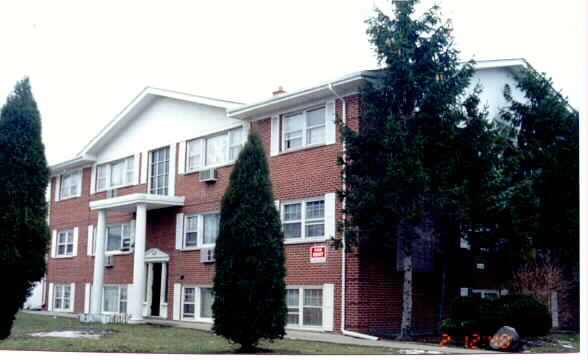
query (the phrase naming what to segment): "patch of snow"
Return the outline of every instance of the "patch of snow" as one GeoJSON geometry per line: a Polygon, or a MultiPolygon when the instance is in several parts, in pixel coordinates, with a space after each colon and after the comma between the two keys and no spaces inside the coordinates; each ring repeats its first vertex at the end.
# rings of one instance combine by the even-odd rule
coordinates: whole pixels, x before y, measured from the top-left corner
{"type": "Polygon", "coordinates": [[[575,348],[570,342],[566,341],[560,341],[562,340],[558,341],[559,345],[560,345],[565,348],[571,349],[575,349],[575,348]]]}
{"type": "Polygon", "coordinates": [[[83,331],[75,331],[70,330],[66,331],[56,331],[48,332],[32,333],[31,336],[40,337],[53,337],[68,338],[91,339],[99,339],[101,335],[97,334],[91,334],[87,332],[83,331]]]}
{"type": "Polygon", "coordinates": [[[414,349],[412,350],[400,350],[401,353],[412,355],[431,354],[445,354],[444,352],[427,350],[418,350],[414,349]]]}

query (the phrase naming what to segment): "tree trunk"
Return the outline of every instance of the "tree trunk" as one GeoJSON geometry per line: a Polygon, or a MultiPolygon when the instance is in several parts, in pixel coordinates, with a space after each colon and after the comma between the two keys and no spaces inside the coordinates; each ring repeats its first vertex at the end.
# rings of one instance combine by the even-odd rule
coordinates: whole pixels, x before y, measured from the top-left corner
{"type": "MultiPolygon", "coordinates": [[[[444,318],[444,312],[447,306],[447,302],[448,296],[447,291],[448,287],[447,280],[448,265],[446,259],[441,259],[442,263],[441,277],[440,296],[437,323],[438,325],[444,318]]],[[[437,331],[437,329],[434,330],[437,331]]]]}
{"type": "Polygon", "coordinates": [[[412,255],[404,253],[403,270],[404,274],[403,289],[402,318],[399,340],[407,340],[412,338],[412,311],[413,299],[412,277],[413,273],[412,264],[412,255]]]}

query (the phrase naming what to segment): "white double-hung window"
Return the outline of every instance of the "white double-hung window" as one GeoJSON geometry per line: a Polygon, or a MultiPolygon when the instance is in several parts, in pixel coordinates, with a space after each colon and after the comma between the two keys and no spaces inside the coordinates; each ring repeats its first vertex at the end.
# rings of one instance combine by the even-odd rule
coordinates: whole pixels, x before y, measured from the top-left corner
{"type": "Polygon", "coordinates": [[[287,323],[289,326],[300,327],[322,327],[323,323],[323,290],[320,288],[287,288],[287,310],[288,308],[287,323]]]}
{"type": "Polygon", "coordinates": [[[244,131],[242,127],[238,127],[230,130],[205,137],[195,139],[187,142],[186,159],[186,171],[189,172],[211,167],[223,165],[236,160],[244,142],[244,131]]]}
{"type": "Polygon", "coordinates": [[[214,301],[214,295],[213,297],[212,287],[208,286],[183,286],[182,303],[182,320],[189,320],[212,321],[213,314],[212,313],[212,305],[214,301]]]}
{"type": "Polygon", "coordinates": [[[181,248],[179,249],[193,249],[209,247],[213,247],[218,236],[220,220],[220,213],[206,213],[202,214],[189,214],[183,215],[177,220],[182,222],[181,217],[183,217],[183,230],[181,248]]]}
{"type": "Polygon", "coordinates": [[[149,191],[151,194],[168,195],[169,177],[170,147],[167,147],[156,150],[150,152],[150,166],[149,191]]]}
{"type": "Polygon", "coordinates": [[[135,160],[133,156],[123,159],[96,166],[96,191],[101,191],[133,184],[135,176],[134,172],[135,166],[134,162],[135,160]]]}
{"type": "Polygon", "coordinates": [[[55,284],[53,291],[53,311],[71,311],[73,307],[72,301],[72,297],[71,284],[55,284]]]}
{"type": "Polygon", "coordinates": [[[69,229],[67,230],[62,230],[57,233],[57,238],[56,257],[69,257],[74,255],[74,229],[69,229]]]}
{"type": "Polygon", "coordinates": [[[325,202],[324,198],[317,198],[304,200],[284,202],[281,213],[282,217],[282,223],[285,240],[322,239],[325,234],[325,202]]]}
{"type": "Polygon", "coordinates": [[[104,287],[102,308],[104,313],[127,313],[127,285],[105,285],[104,287]]]}
{"type": "Polygon", "coordinates": [[[73,171],[66,173],[60,176],[60,181],[59,200],[62,200],[75,197],[79,197],[81,195],[82,181],[82,169],[78,169],[73,171]]]}
{"type": "Polygon", "coordinates": [[[133,235],[133,228],[134,222],[129,223],[107,225],[107,238],[106,251],[109,252],[125,251],[129,251],[131,246],[133,235]]]}
{"type": "Polygon", "coordinates": [[[325,143],[325,126],[326,122],[325,109],[325,105],[307,110],[294,112],[282,116],[282,151],[286,151],[307,146],[317,145],[325,143]]]}

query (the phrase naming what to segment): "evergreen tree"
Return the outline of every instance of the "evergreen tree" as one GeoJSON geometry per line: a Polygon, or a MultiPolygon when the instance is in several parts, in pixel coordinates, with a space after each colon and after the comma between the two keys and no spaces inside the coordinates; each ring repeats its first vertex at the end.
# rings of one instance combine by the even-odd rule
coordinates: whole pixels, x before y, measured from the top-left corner
{"type": "Polygon", "coordinates": [[[505,94],[510,106],[502,112],[503,119],[511,123],[516,130],[516,166],[510,171],[508,187],[499,210],[505,221],[502,237],[509,240],[504,243],[503,250],[510,259],[510,269],[514,271],[519,264],[540,263],[552,263],[566,266],[579,264],[579,115],[553,87],[551,79],[531,69],[527,69],[517,76],[517,87],[525,94],[524,101],[518,101],[511,96],[510,88],[506,87],[505,94]]]}
{"type": "Polygon", "coordinates": [[[241,345],[241,352],[252,352],[260,339],[278,339],[284,336],[287,310],[285,300],[286,294],[284,278],[286,274],[282,232],[279,215],[274,203],[272,188],[266,156],[259,136],[252,132],[240,154],[232,172],[229,186],[222,200],[220,226],[215,252],[216,262],[216,275],[214,281],[215,301],[213,305],[214,319],[213,329],[215,333],[241,345]]]}
{"type": "Polygon", "coordinates": [[[42,278],[46,269],[45,258],[49,236],[49,230],[46,222],[47,206],[45,197],[49,176],[41,135],[41,118],[32,94],[28,78],[17,82],[13,93],[7,98],[6,104],[2,108],[0,116],[0,185],[0,249],[0,274],[3,274],[3,295],[0,299],[0,339],[8,338],[17,311],[21,308],[29,294],[34,283],[42,278]]]}
{"type": "MultiPolygon", "coordinates": [[[[489,150],[496,144],[497,131],[486,122],[486,114],[478,110],[478,90],[466,98],[464,94],[473,73],[472,63],[460,64],[451,35],[451,23],[441,21],[438,7],[434,6],[417,20],[414,15],[415,0],[404,2],[394,1],[395,17],[391,18],[379,10],[367,22],[370,41],[374,46],[379,62],[384,65],[374,80],[361,91],[361,122],[358,130],[347,127],[342,128],[347,151],[343,160],[347,190],[341,193],[346,202],[346,240],[349,246],[355,246],[363,239],[382,244],[393,243],[401,254],[400,259],[404,276],[400,338],[410,338],[412,331],[412,288],[413,256],[422,244],[420,228],[431,222],[439,243],[440,259],[449,262],[448,257],[459,244],[460,235],[467,231],[476,215],[466,205],[481,202],[470,197],[477,182],[482,181],[496,159],[489,150]]],[[[447,290],[442,280],[441,296],[443,300],[447,290]]]]}

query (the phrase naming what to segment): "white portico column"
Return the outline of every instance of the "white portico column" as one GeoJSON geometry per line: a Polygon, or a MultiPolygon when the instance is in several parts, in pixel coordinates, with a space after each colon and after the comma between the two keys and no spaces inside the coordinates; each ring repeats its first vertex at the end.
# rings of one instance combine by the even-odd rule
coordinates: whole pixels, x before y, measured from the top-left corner
{"type": "Polygon", "coordinates": [[[101,315],[102,296],[104,281],[104,270],[105,248],[105,240],[107,217],[107,210],[98,210],[97,232],[94,261],[93,282],[91,294],[91,313],[94,315],[101,315]]]}
{"type": "Polygon", "coordinates": [[[146,218],[147,210],[145,204],[138,204],[136,214],[135,244],[134,249],[133,280],[133,290],[130,294],[130,313],[131,317],[129,320],[130,323],[141,323],[143,320],[142,310],[143,306],[145,287],[145,261],[146,239],[146,218]]]}

